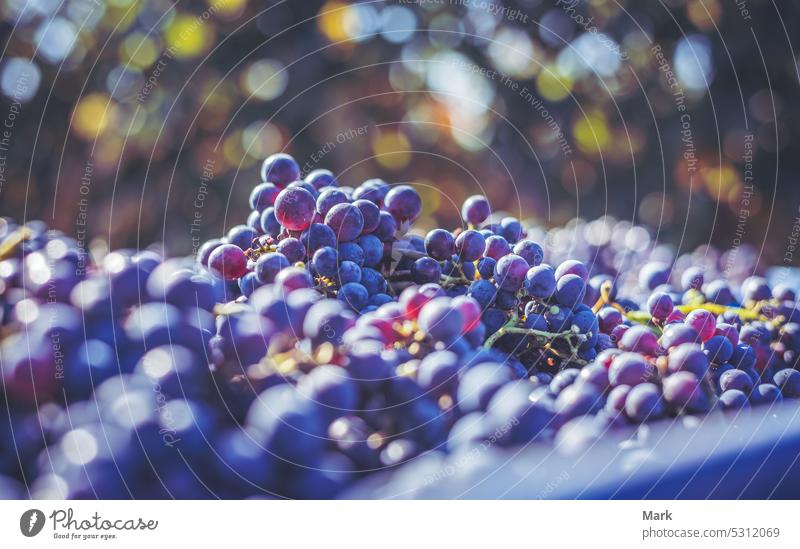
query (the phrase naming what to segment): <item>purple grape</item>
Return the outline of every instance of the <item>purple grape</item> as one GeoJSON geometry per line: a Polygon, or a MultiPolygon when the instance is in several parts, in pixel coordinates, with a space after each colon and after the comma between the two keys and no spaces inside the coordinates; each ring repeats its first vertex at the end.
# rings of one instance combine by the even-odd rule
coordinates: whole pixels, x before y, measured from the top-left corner
{"type": "Polygon", "coordinates": [[[605,410],[615,415],[624,412],[626,400],[631,388],[629,385],[619,385],[611,389],[606,401],[605,410]]]}
{"type": "Polygon", "coordinates": [[[485,239],[485,246],[484,255],[497,261],[504,256],[511,253],[511,247],[503,236],[493,235],[485,239]]]}
{"type": "Polygon", "coordinates": [[[682,344],[687,343],[697,343],[699,340],[699,335],[694,329],[687,325],[683,324],[672,324],[665,327],[660,340],[661,347],[668,352],[682,344]]]}
{"type": "Polygon", "coordinates": [[[390,242],[394,237],[397,230],[397,223],[390,213],[382,211],[380,214],[378,226],[376,228],[373,232],[373,235],[377,237],[384,242],[390,242]]]}
{"type": "Polygon", "coordinates": [[[466,199],[461,210],[462,219],[474,226],[477,226],[484,222],[491,214],[491,207],[486,197],[479,195],[473,195],[466,199]]]}
{"type": "Polygon", "coordinates": [[[324,247],[328,247],[337,248],[337,243],[336,235],[330,227],[324,224],[318,223],[313,223],[301,236],[301,241],[306,246],[307,253],[311,254],[324,247]]]}
{"type": "Polygon", "coordinates": [[[464,262],[473,261],[480,259],[484,252],[485,246],[485,238],[477,231],[469,229],[459,234],[455,241],[455,246],[460,260],[464,262]]]}
{"type": "Polygon", "coordinates": [[[723,392],[719,397],[720,404],[724,410],[740,410],[749,408],[749,402],[746,394],[739,390],[731,389],[723,392]]]}
{"type": "Polygon", "coordinates": [[[425,249],[429,256],[438,261],[443,261],[450,258],[455,253],[455,241],[452,234],[448,231],[441,229],[434,229],[427,234],[425,238],[425,249]]]}
{"type": "Polygon", "coordinates": [[[555,278],[558,280],[567,275],[574,275],[580,277],[585,283],[589,278],[589,273],[587,268],[582,262],[575,260],[568,260],[561,263],[555,271],[555,278]]]}
{"type": "Polygon", "coordinates": [[[262,183],[253,188],[249,197],[249,204],[251,209],[255,211],[262,212],[267,208],[273,206],[276,199],[280,191],[278,187],[271,183],[262,183]]]}
{"type": "Polygon", "coordinates": [[[724,391],[731,389],[736,389],[748,394],[753,390],[755,384],[752,378],[745,371],[734,369],[723,372],[719,377],[719,385],[721,390],[724,391]]]}
{"type": "Polygon", "coordinates": [[[688,267],[683,273],[681,277],[681,287],[683,291],[692,290],[700,291],[704,283],[704,273],[702,269],[698,267],[688,267]]]}
{"type": "Polygon", "coordinates": [[[401,185],[393,188],[386,194],[384,201],[384,205],[387,211],[399,222],[413,222],[420,215],[422,207],[422,202],[420,196],[414,188],[407,185],[401,185]]]}
{"type": "Polygon", "coordinates": [[[716,330],[716,319],[712,313],[703,309],[696,309],[688,314],[685,321],[686,324],[694,329],[699,335],[701,341],[705,341],[712,337],[716,330]]]}
{"type": "Polygon", "coordinates": [[[515,244],[523,237],[524,231],[519,220],[513,217],[504,217],[500,223],[500,228],[502,236],[511,244],[515,244]]]}
{"type": "Polygon", "coordinates": [[[629,352],[625,352],[613,358],[609,371],[609,381],[612,386],[627,385],[632,387],[642,383],[648,382],[656,376],[655,368],[647,362],[643,356],[637,353],[629,352]]]}
{"type": "Polygon", "coordinates": [[[669,280],[671,269],[669,265],[659,262],[651,262],[645,264],[640,271],[639,276],[639,283],[642,288],[646,290],[653,290],[659,286],[666,284],[669,280]]]}
{"type": "Polygon", "coordinates": [[[514,245],[513,253],[523,258],[532,267],[540,266],[544,257],[544,251],[540,245],[530,240],[521,240],[514,245]]]}
{"type": "Polygon", "coordinates": [[[383,203],[386,196],[391,189],[390,185],[383,180],[375,178],[364,181],[353,193],[353,199],[356,200],[363,199],[368,200],[379,206],[383,203]]]}
{"type": "Polygon", "coordinates": [[[510,292],[515,292],[521,288],[526,279],[526,275],[529,269],[529,265],[522,257],[512,254],[501,257],[495,267],[494,277],[498,284],[501,288],[510,292]]]}
{"type": "Polygon", "coordinates": [[[562,391],[556,399],[554,406],[554,411],[561,416],[562,420],[568,420],[583,415],[596,413],[603,406],[603,402],[600,390],[592,384],[588,383],[581,384],[573,384],[562,391]]]}
{"type": "Polygon", "coordinates": [[[260,223],[263,233],[274,238],[280,234],[281,230],[281,225],[277,218],[273,207],[268,207],[261,213],[260,223]]]}
{"type": "Polygon", "coordinates": [[[275,279],[274,283],[286,293],[300,289],[313,287],[314,283],[311,277],[305,269],[297,267],[288,267],[279,272],[275,279]]]}
{"type": "Polygon", "coordinates": [[[222,278],[229,280],[234,280],[239,278],[247,272],[247,259],[242,249],[238,246],[231,244],[223,244],[214,249],[209,256],[209,269],[222,278]]]}
{"type": "Polygon", "coordinates": [[[757,386],[750,395],[751,402],[755,404],[765,404],[778,402],[783,400],[782,394],[779,388],[773,384],[764,383],[757,386]]]}
{"type": "Polygon", "coordinates": [[[439,282],[442,272],[441,267],[437,261],[429,257],[424,257],[416,260],[413,264],[411,270],[413,280],[418,284],[424,284],[430,282],[439,282]]]}
{"type": "Polygon", "coordinates": [[[314,196],[305,189],[297,187],[291,187],[281,191],[275,201],[274,211],[276,218],[280,224],[290,230],[301,231],[309,227],[314,216],[316,204],[314,196]]]}
{"type": "Polygon", "coordinates": [[[710,337],[703,345],[703,350],[711,363],[718,364],[723,364],[727,362],[732,358],[733,352],[733,346],[728,338],[721,335],[710,337]]]}
{"type": "Polygon", "coordinates": [[[647,302],[648,311],[649,311],[652,317],[660,321],[666,320],[672,312],[674,308],[674,304],[672,299],[669,294],[661,292],[654,292],[649,298],[647,302]]]}
{"type": "Polygon", "coordinates": [[[340,289],[338,295],[338,299],[348,304],[353,310],[358,311],[364,308],[367,304],[369,297],[367,289],[359,283],[355,282],[350,282],[343,285],[340,289]]]}
{"type": "Polygon", "coordinates": [[[321,276],[331,278],[335,277],[338,269],[338,263],[339,259],[338,252],[336,249],[329,247],[324,247],[317,250],[312,257],[311,263],[317,273],[321,276]]]}
{"type": "Polygon", "coordinates": [[[641,383],[631,388],[626,398],[625,407],[626,415],[633,421],[641,423],[646,421],[660,418],[664,413],[664,405],[661,392],[658,386],[652,383],[641,383]]]}
{"type": "Polygon", "coordinates": [[[674,348],[670,353],[668,357],[668,370],[673,373],[681,371],[687,371],[692,373],[700,379],[704,378],[710,367],[709,361],[699,345],[691,343],[684,343],[674,348]]]}
{"type": "Polygon", "coordinates": [[[598,311],[597,316],[600,330],[606,334],[610,334],[616,326],[620,325],[623,321],[623,316],[618,310],[607,305],[598,311]]]}
{"type": "Polygon", "coordinates": [[[318,191],[327,187],[334,187],[338,186],[337,180],[332,172],[326,169],[317,169],[308,173],[304,179],[305,182],[310,184],[318,191]]]}
{"type": "Polygon", "coordinates": [[[370,267],[375,267],[379,265],[383,258],[384,252],[384,245],[377,237],[371,234],[363,235],[356,240],[356,243],[363,252],[363,265],[370,267]]]}
{"type": "Polygon", "coordinates": [[[437,341],[450,342],[463,331],[464,325],[464,320],[460,312],[453,307],[451,298],[444,297],[439,297],[432,300],[423,306],[419,314],[418,321],[420,328],[427,334],[437,341]]]}
{"type": "Polygon", "coordinates": [[[236,245],[243,250],[247,250],[252,246],[253,240],[259,236],[255,230],[245,225],[238,225],[230,229],[226,236],[228,243],[236,245]]]}
{"type": "Polygon", "coordinates": [[[578,275],[572,274],[568,274],[558,277],[556,272],[557,281],[555,297],[559,304],[569,308],[573,308],[583,301],[586,290],[586,284],[583,278],[578,275]]]}
{"type": "Polygon", "coordinates": [[[538,265],[540,266],[531,267],[526,274],[524,285],[527,293],[533,297],[540,299],[548,299],[556,292],[556,281],[553,269],[547,265],[538,265]]]}
{"type": "Polygon", "coordinates": [[[360,267],[356,264],[350,261],[341,261],[337,274],[337,278],[340,285],[344,285],[352,282],[361,283],[362,272],[360,267]]]}
{"type": "Polygon", "coordinates": [[[302,242],[295,238],[290,237],[282,240],[278,243],[277,250],[280,254],[281,252],[291,264],[303,261],[306,257],[306,249],[302,242]]]}
{"type": "Polygon", "coordinates": [[[346,194],[334,187],[329,187],[320,192],[316,202],[316,210],[323,218],[336,204],[347,204],[350,202],[346,194]]]}
{"type": "Polygon", "coordinates": [[[300,179],[300,169],[298,164],[290,155],[283,153],[276,153],[266,158],[262,164],[261,169],[261,178],[263,182],[270,182],[281,188],[296,180],[300,179]]]}
{"type": "Polygon", "coordinates": [[[351,261],[359,266],[363,266],[365,258],[364,250],[355,242],[343,242],[338,245],[339,259],[341,261],[351,261]]]}
{"type": "Polygon", "coordinates": [[[786,368],[777,372],[773,378],[774,384],[779,387],[783,396],[787,398],[800,398],[800,372],[790,368],[786,368]]]}
{"type": "Polygon", "coordinates": [[[254,270],[257,279],[262,283],[272,283],[277,275],[282,269],[286,268],[291,264],[284,254],[275,252],[277,253],[268,253],[260,256],[256,262],[254,270]]]}
{"type": "Polygon", "coordinates": [[[478,272],[483,279],[488,280],[493,277],[496,264],[496,261],[492,258],[486,257],[482,258],[478,261],[477,268],[478,272]]]}
{"type": "Polygon", "coordinates": [[[205,242],[199,249],[197,255],[197,262],[201,265],[208,267],[209,258],[212,252],[218,247],[222,245],[224,241],[220,239],[212,239],[205,242]]]}
{"type": "Polygon", "coordinates": [[[772,296],[772,292],[767,282],[764,278],[756,276],[751,276],[742,283],[742,296],[745,301],[751,301],[755,302],[770,299],[772,296]]]}
{"type": "Polygon", "coordinates": [[[666,377],[663,383],[663,395],[666,402],[678,410],[685,410],[691,412],[702,412],[707,406],[707,398],[702,389],[700,381],[693,373],[686,371],[681,371],[666,377]]]}

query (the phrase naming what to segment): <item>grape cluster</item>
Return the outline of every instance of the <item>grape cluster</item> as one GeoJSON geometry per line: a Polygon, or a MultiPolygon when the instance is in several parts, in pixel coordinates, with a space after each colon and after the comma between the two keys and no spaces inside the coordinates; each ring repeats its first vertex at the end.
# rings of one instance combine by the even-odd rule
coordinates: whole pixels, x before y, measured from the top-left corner
{"type": "Polygon", "coordinates": [[[800,321],[794,289],[753,276],[734,286],[706,268],[678,268],[676,259],[643,261],[634,278],[607,265],[573,259],[547,264],[550,246],[532,239],[537,230],[512,217],[496,216],[484,196],[468,197],[461,210],[464,225],[453,231],[437,228],[422,236],[411,229],[423,206],[415,188],[371,179],[354,188],[340,185],[332,172],[318,169],[301,179],[299,166],[289,155],[275,154],[264,160],[260,183],[250,193],[251,215],[223,237],[207,241],[193,258],[164,258],[157,248],[87,254],[75,240],[38,222],[0,224],[0,359],[4,403],[9,416],[0,429],[0,489],[5,497],[148,498],[336,497],[359,479],[431,453],[451,453],[488,442],[502,447],[551,442],[578,420],[615,432],[654,419],[719,411],[738,413],[753,405],[800,397],[800,321]]]}

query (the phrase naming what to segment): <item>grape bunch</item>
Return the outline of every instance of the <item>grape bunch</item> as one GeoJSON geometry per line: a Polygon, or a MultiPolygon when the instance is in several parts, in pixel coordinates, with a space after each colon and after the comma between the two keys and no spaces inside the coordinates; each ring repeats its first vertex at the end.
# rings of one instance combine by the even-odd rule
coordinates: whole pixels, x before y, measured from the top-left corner
{"type": "Polygon", "coordinates": [[[495,213],[484,196],[470,196],[462,206],[463,227],[418,233],[413,225],[423,207],[415,188],[372,178],[355,187],[342,186],[328,170],[315,170],[301,179],[298,163],[285,153],[264,160],[260,183],[251,191],[246,222],[203,244],[194,258],[168,258],[157,248],[86,253],[77,241],[36,221],[20,225],[6,218],[0,224],[0,360],[6,420],[0,428],[0,488],[3,497],[64,498],[334,498],[379,471],[488,444],[503,448],[555,443],[577,423],[592,425],[591,434],[624,433],[647,421],[716,412],[734,416],[750,407],[800,397],[800,323],[795,290],[752,275],[736,283],[721,277],[717,268],[692,266],[660,249],[614,250],[611,240],[591,245],[596,261],[565,258],[551,264],[546,260],[564,255],[540,229],[495,213]],[[618,259],[626,254],[638,258],[635,270],[618,259]]]}

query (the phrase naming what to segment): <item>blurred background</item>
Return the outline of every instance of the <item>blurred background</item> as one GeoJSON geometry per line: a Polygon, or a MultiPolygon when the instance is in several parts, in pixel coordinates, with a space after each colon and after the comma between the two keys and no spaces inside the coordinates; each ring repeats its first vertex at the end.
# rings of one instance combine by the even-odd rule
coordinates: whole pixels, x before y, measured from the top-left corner
{"type": "Polygon", "coordinates": [[[468,194],[485,193],[497,208],[545,227],[607,215],[650,227],[656,239],[690,250],[708,242],[725,249],[749,242],[772,264],[795,264],[792,241],[799,235],[800,107],[792,105],[800,80],[795,48],[800,25],[798,0],[627,0],[381,0],[357,2],[301,0],[267,2],[250,0],[2,0],[0,30],[0,214],[26,220],[40,218],[69,233],[104,238],[114,248],[163,241],[171,253],[190,253],[202,241],[246,220],[248,191],[259,181],[260,161],[276,150],[295,155],[304,172],[323,167],[335,171],[342,185],[356,185],[370,177],[415,184],[425,198],[421,227],[459,225],[458,206],[468,194]]]}

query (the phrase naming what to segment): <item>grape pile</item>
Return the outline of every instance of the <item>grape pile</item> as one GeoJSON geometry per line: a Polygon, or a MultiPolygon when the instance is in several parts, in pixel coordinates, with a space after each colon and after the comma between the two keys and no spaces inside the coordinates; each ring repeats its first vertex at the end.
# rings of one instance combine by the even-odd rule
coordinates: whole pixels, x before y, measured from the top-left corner
{"type": "MultiPolygon", "coordinates": [[[[677,268],[686,258],[642,257],[635,278],[602,262],[568,259],[548,265],[551,244],[540,245],[529,236],[540,230],[511,217],[495,218],[485,197],[472,195],[462,206],[463,228],[432,230],[422,237],[411,230],[423,204],[414,187],[371,179],[354,188],[339,185],[331,171],[315,170],[302,179],[297,163],[287,154],[275,154],[263,161],[262,180],[250,193],[251,215],[223,237],[205,242],[195,258],[165,258],[154,249],[88,255],[73,239],[38,222],[0,221],[0,359],[6,420],[0,426],[0,489],[3,497],[154,498],[336,497],[358,480],[431,452],[450,453],[489,441],[502,447],[551,442],[573,422],[589,420],[606,429],[621,430],[650,420],[716,411],[730,414],[800,396],[800,321],[795,290],[752,275],[736,285],[723,280],[712,266],[677,268]]],[[[592,250],[597,258],[620,253],[606,243],[592,250]]]]}

